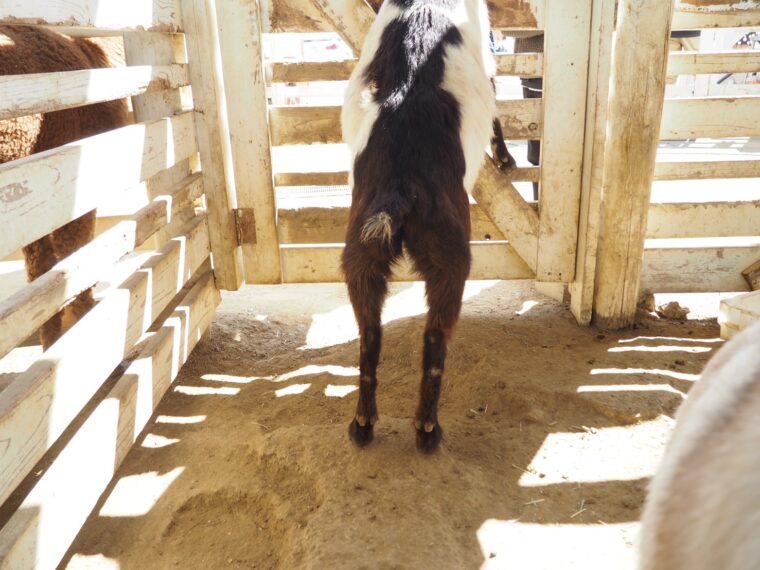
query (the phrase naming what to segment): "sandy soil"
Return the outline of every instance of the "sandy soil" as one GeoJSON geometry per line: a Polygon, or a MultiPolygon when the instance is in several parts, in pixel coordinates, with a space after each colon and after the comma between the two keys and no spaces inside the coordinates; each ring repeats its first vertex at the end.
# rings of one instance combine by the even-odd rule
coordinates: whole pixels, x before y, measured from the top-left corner
{"type": "Polygon", "coordinates": [[[633,568],[637,523],[646,488],[672,427],[674,413],[708,358],[720,347],[716,321],[669,322],[645,318],[635,330],[605,334],[577,327],[567,308],[538,294],[528,282],[469,282],[462,318],[448,356],[440,418],[447,433],[440,453],[427,457],[416,452],[411,421],[416,402],[425,307],[421,284],[395,284],[388,303],[378,398],[380,417],[374,444],[360,451],[349,442],[346,429],[355,407],[358,346],[352,315],[342,285],[251,287],[226,296],[214,324],[159,407],[157,417],[125,461],[103,504],[96,509],[72,548],[69,567],[302,569],[633,568]]]}

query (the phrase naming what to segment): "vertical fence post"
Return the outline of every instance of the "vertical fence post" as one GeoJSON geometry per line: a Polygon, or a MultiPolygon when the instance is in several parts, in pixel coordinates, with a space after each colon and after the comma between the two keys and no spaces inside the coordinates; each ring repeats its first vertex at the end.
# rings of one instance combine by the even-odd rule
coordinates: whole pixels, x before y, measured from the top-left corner
{"type": "Polygon", "coordinates": [[[617,28],[613,50],[613,61],[604,162],[600,242],[597,255],[596,289],[594,299],[594,323],[600,327],[615,329],[632,325],[635,317],[647,220],[663,106],[669,38],[674,2],[659,0],[620,0],[618,5],[617,28]]]}
{"type": "Polygon", "coordinates": [[[209,229],[216,281],[220,289],[237,290],[242,282],[242,268],[235,220],[234,181],[231,164],[229,137],[224,99],[224,86],[214,0],[182,0],[183,21],[187,43],[189,72],[195,110],[196,132],[201,161],[209,220],[209,229]]]}
{"type": "Polygon", "coordinates": [[[242,243],[246,283],[281,283],[281,265],[279,243],[276,221],[276,201],[273,181],[265,74],[263,64],[261,8],[258,0],[223,0],[217,3],[218,22],[223,64],[238,207],[251,212],[252,216],[240,219],[255,219],[255,243],[242,243]]]}
{"type": "Polygon", "coordinates": [[[592,0],[549,0],[546,4],[545,27],[545,44],[543,86],[543,130],[541,146],[541,183],[539,205],[539,232],[536,277],[537,281],[568,283],[574,279],[584,145],[583,141],[586,110],[592,0]]]}
{"type": "Polygon", "coordinates": [[[582,325],[591,323],[595,280],[604,154],[605,147],[612,44],[615,21],[615,0],[594,0],[592,11],[591,42],[589,66],[582,180],[575,278],[569,286],[571,297],[570,307],[578,323],[582,325]]]}

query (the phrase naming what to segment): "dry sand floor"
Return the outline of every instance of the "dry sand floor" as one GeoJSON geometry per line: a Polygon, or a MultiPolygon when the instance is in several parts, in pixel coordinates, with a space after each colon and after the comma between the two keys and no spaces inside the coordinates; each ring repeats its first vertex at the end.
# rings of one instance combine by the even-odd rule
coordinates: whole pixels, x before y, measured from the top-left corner
{"type": "Polygon", "coordinates": [[[719,343],[716,321],[670,322],[644,318],[635,330],[606,334],[577,327],[567,307],[540,295],[528,282],[472,282],[446,366],[440,416],[446,435],[441,451],[432,457],[416,452],[411,420],[416,404],[425,308],[422,284],[394,284],[388,302],[378,398],[380,417],[374,444],[360,451],[349,442],[346,428],[355,408],[358,346],[352,314],[342,285],[251,287],[226,296],[214,323],[160,406],[156,417],[123,464],[103,503],[95,510],[71,550],[68,567],[321,569],[634,568],[637,524],[648,481],[662,453],[678,406],[719,343]]]}

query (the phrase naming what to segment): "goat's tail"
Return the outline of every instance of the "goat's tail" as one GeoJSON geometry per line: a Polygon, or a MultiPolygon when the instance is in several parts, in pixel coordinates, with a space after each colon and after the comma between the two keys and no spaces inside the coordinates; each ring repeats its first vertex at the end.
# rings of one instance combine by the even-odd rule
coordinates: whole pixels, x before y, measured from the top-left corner
{"type": "Polygon", "coordinates": [[[394,236],[400,229],[412,206],[401,195],[385,195],[383,199],[379,200],[369,210],[369,214],[361,229],[360,238],[362,243],[378,242],[382,244],[390,244],[394,236]]]}

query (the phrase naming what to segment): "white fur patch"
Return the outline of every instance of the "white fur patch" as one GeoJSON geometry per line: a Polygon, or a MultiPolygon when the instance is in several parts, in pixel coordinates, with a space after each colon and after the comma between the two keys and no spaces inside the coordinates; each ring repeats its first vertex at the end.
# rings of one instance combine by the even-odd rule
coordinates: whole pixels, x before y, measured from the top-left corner
{"type": "MultiPolygon", "coordinates": [[[[441,9],[459,30],[463,39],[462,45],[447,47],[445,53],[445,69],[442,87],[454,96],[460,107],[461,116],[460,137],[466,163],[466,170],[463,182],[466,191],[471,192],[476,181],[492,131],[492,121],[496,111],[494,95],[490,79],[495,73],[495,63],[489,47],[488,35],[490,28],[486,3],[482,0],[460,0],[450,9],[441,9]]],[[[366,146],[374,124],[380,110],[373,100],[372,86],[367,84],[364,75],[379,46],[383,31],[391,21],[406,15],[399,7],[390,2],[384,2],[367,36],[359,61],[350,78],[341,117],[344,141],[348,145],[352,160],[348,183],[353,187],[353,160],[366,146]]]]}
{"type": "Polygon", "coordinates": [[[677,424],[659,469],[651,484],[642,520],[641,547],[641,569],[675,568],[737,570],[760,567],[760,543],[755,535],[760,521],[760,454],[757,450],[760,439],[760,326],[758,322],[725,345],[709,364],[677,414],[677,424]]]}

